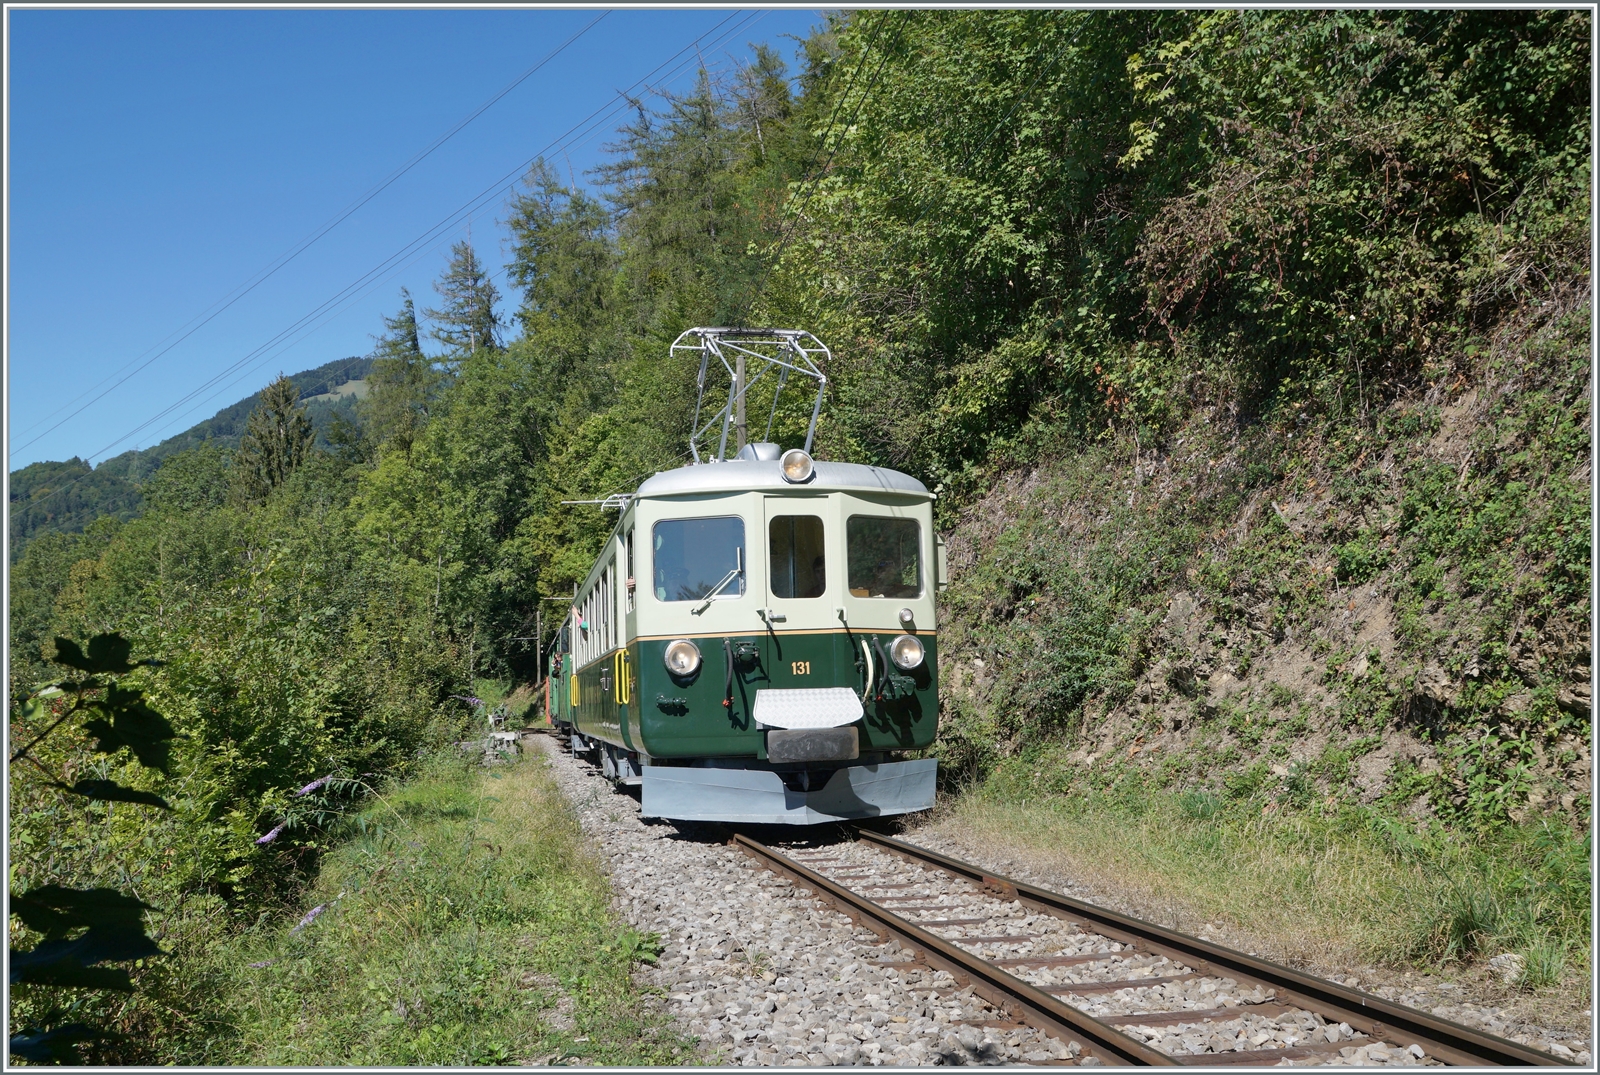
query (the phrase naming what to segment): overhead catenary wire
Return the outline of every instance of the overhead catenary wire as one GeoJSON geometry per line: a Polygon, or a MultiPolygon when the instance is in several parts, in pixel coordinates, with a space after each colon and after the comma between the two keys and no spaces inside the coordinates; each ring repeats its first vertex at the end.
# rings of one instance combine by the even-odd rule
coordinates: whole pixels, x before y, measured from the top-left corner
{"type": "MultiPolygon", "coordinates": [[[[501,183],[480,195],[476,205],[465,207],[407,247],[412,247],[418,242],[433,240],[433,246],[412,250],[402,249],[395,257],[409,253],[410,259],[403,264],[381,265],[374,272],[383,271],[384,277],[371,276],[357,281],[359,288],[342,293],[276,336],[206,384],[200,386],[199,392],[216,385],[219,379],[238,374],[187,410],[180,413],[160,428],[171,428],[187,416],[204,409],[207,404],[221,396],[233,385],[244,379],[271,360],[274,355],[266,353],[270,348],[276,355],[284,352],[316,331],[353,302],[371,291],[385,280],[391,278],[428,254],[436,251],[456,236],[443,230],[459,222],[464,216],[469,217],[488,200],[502,191],[506,180],[511,180],[514,189],[514,177],[522,174],[535,161],[556,149],[571,148],[573,141],[564,141],[570,135],[585,141],[603,124],[629,103],[628,92],[640,85],[636,82],[629,90],[619,91],[623,101],[603,110],[606,115],[590,114],[593,122],[583,121],[519,168],[502,179],[501,183]],[[243,368],[243,363],[265,354],[263,359],[247,369],[243,368]]],[[[174,408],[181,406],[196,397],[192,392],[125,435],[117,441],[90,455],[90,459],[107,452],[118,443],[134,436],[174,413],[174,408]]],[[[716,43],[721,44],[735,33],[746,28],[754,21],[759,19],[762,13],[757,13],[723,35],[716,43]]],[[[687,60],[665,76],[669,80],[678,76],[687,65],[687,60]]],[[[649,73],[654,75],[665,63],[649,73]]]]}
{"type": "MultiPolygon", "coordinates": [[[[196,413],[203,410],[220,396],[275,357],[279,356],[321,328],[322,324],[314,324],[305,327],[295,336],[276,345],[274,354],[269,354],[255,367],[243,371],[236,377],[188,409],[173,416],[160,430],[164,431],[179,424],[196,413]]],[[[367,293],[395,275],[431,254],[436,253],[443,244],[442,242],[419,252],[406,263],[395,268],[382,280],[376,280],[363,288],[361,294],[350,296],[345,305],[367,293]]],[[[367,359],[371,355],[359,355],[351,357],[328,376],[335,377],[349,370],[356,364],[367,359]]],[[[498,276],[505,277],[507,271],[503,268],[488,274],[486,278],[491,282],[498,276]]],[[[331,311],[323,319],[323,324],[330,318],[337,315],[338,311],[331,311]]],[[[436,362],[440,356],[433,356],[436,362]]]]}
{"type": "MultiPolygon", "coordinates": [[[[473,111],[382,179],[375,185],[262,270],[155,345],[159,350],[129,372],[129,367],[151,353],[149,349],[111,375],[115,380],[96,395],[20,446],[17,450],[31,446],[134,377],[245,297],[409,172],[490,108],[554,59],[601,21],[609,12],[604,11],[473,111]]],[[[68,409],[107,382],[101,381],[65,404],[68,409]]],[[[40,421],[47,421],[63,412],[59,410],[40,421]]],[[[27,429],[38,429],[38,422],[27,429]]]]}
{"type": "MultiPolygon", "coordinates": [[[[142,432],[186,403],[241,370],[253,359],[303,328],[364,293],[368,284],[397,267],[398,263],[435,240],[465,218],[482,209],[484,205],[539,158],[597,119],[604,121],[603,113],[616,111],[619,106],[607,104],[556,139],[553,143],[470,200],[341,291],[252,351],[137,427],[86,457],[91,460],[142,432]]],[[[672,63],[693,47],[692,43],[646,74],[646,79],[672,63]]],[[[735,17],[737,13],[727,17],[704,36],[714,34],[735,17]]],[[[758,14],[745,19],[741,26],[750,21],[758,14]]]]}
{"type": "MultiPolygon", "coordinates": [[[[693,53],[706,38],[717,38],[708,47],[719,46],[761,18],[765,13],[760,11],[745,14],[734,26],[727,25],[742,14],[735,11],[617,94],[615,99],[595,110],[537,153],[418,237],[296,322],[133,429],[86,457],[90,461],[143,431],[239,371],[250,361],[302,330],[314,331],[316,321],[323,321],[381,280],[379,274],[390,272],[399,260],[411,255],[418,258],[429,251],[426,245],[511,185],[535,162],[578,137],[586,137],[630,103],[630,95],[670,66],[662,80],[669,81],[681,73],[690,61],[678,62],[686,53],[693,53]]],[[[38,504],[66,493],[93,470],[31,502],[38,504]]]]}

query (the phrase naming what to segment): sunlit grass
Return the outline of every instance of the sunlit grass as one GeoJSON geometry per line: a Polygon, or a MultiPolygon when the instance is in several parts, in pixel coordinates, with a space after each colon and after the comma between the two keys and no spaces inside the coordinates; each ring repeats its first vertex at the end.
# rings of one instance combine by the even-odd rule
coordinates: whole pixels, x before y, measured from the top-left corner
{"type": "Polygon", "coordinates": [[[349,841],[328,854],[302,914],[246,935],[221,958],[225,1022],[211,1033],[196,1062],[274,1065],[458,1065],[582,1061],[601,1064],[684,1063],[690,1052],[644,1004],[630,977],[633,956],[649,949],[610,915],[607,883],[538,757],[488,772],[452,761],[437,763],[424,777],[377,801],[353,822],[349,841]]]}

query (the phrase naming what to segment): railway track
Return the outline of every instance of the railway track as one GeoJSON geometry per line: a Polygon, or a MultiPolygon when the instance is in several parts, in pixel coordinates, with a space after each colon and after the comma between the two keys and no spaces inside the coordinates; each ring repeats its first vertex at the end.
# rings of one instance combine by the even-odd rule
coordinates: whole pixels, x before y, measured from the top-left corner
{"type": "MultiPolygon", "coordinates": [[[[990,1023],[989,1062],[1008,1062],[993,1034],[1010,1031],[1019,1042],[1031,1033],[1053,1037],[1052,1050],[1020,1054],[1023,1061],[1059,1065],[1360,1065],[1571,1066],[1546,1053],[1266,961],[1030,885],[870,831],[857,830],[857,842],[778,850],[736,832],[730,841],[766,868],[812,890],[818,897],[898,948],[882,965],[915,973],[940,970],[1007,1015],[990,1023]]],[[[971,1046],[979,1063],[985,1046],[971,1046]]]]}

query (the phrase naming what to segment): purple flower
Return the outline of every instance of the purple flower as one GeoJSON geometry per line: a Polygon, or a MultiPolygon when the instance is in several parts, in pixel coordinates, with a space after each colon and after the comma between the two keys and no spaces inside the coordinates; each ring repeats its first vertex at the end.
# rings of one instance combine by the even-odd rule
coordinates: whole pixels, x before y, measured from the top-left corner
{"type": "Polygon", "coordinates": [[[254,841],[258,845],[264,845],[273,842],[281,833],[285,829],[287,822],[280,824],[266,834],[254,841]]]}
{"type": "Polygon", "coordinates": [[[474,696],[451,695],[450,697],[455,699],[464,701],[473,706],[481,708],[484,704],[482,700],[474,696]]]}
{"type": "Polygon", "coordinates": [[[302,919],[297,926],[291,930],[291,934],[296,934],[310,924],[326,909],[327,905],[323,904],[315,907],[308,912],[302,919]]]}
{"type": "Polygon", "coordinates": [[[293,794],[297,797],[302,797],[316,790],[332,779],[333,774],[329,774],[306,785],[293,794]]]}

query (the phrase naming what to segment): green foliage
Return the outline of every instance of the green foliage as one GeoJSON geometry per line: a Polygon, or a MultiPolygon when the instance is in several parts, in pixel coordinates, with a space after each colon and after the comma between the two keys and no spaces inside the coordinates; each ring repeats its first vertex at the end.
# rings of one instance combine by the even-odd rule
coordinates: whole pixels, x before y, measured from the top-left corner
{"type": "Polygon", "coordinates": [[[10,548],[13,567],[36,538],[48,534],[76,534],[100,518],[126,520],[137,514],[140,506],[140,491],[136,486],[107,468],[96,469],[75,457],[65,462],[38,462],[10,474],[9,511],[10,548]]]}
{"type": "MultiPolygon", "coordinates": [[[[9,949],[10,984],[23,998],[20,1025],[30,1023],[12,1035],[11,1052],[33,1061],[76,1061],[78,1044],[115,1039],[105,1027],[63,1019],[50,991],[62,989],[131,992],[135,987],[127,969],[99,964],[141,961],[165,954],[146,932],[144,913],[156,909],[142,900],[107,887],[78,888],[48,883],[10,892],[8,903],[24,930],[11,929],[12,938],[37,937],[30,949],[9,949]],[[57,1024],[42,1029],[37,1022],[57,1024]]],[[[118,633],[95,635],[84,648],[67,638],[55,638],[55,662],[79,674],[44,685],[15,701],[10,726],[24,743],[8,756],[12,767],[25,760],[45,776],[48,786],[97,802],[134,802],[170,809],[162,798],[106,780],[81,780],[71,786],[53,777],[46,741],[59,731],[97,736],[94,751],[105,755],[127,747],[144,767],[169,772],[169,743],[177,734],[168,721],[144,702],[144,688],[122,678],[154,662],[130,662],[132,644],[118,633]]]]}
{"type": "MultiPolygon", "coordinates": [[[[247,419],[261,398],[259,392],[219,411],[210,418],[147,449],[126,452],[103,461],[93,468],[81,460],[35,463],[11,473],[11,556],[14,567],[37,535],[80,533],[100,519],[126,521],[149,507],[150,483],[158,469],[175,457],[183,456],[191,466],[209,450],[222,457],[240,444],[247,419]]],[[[367,376],[370,359],[347,358],[292,375],[316,433],[318,446],[328,447],[335,424],[353,415],[355,399],[343,386],[367,376]]],[[[186,495],[203,493],[191,488],[186,495]]]]}
{"type": "Polygon", "coordinates": [[[314,441],[314,430],[302,407],[296,406],[300,391],[288,377],[281,376],[262,390],[260,403],[251,414],[235,458],[234,475],[235,489],[245,503],[258,503],[290,477],[305,461],[314,441]]]}
{"type": "MultiPolygon", "coordinates": [[[[469,241],[463,240],[452,245],[450,264],[434,287],[443,301],[440,309],[424,311],[436,323],[430,334],[446,347],[450,359],[459,360],[482,348],[495,349],[500,346],[500,318],[494,307],[499,295],[469,241]]],[[[398,324],[387,324],[391,331],[405,332],[405,315],[401,314],[398,324]]],[[[402,347],[415,342],[415,318],[411,316],[411,340],[400,340],[402,347]]],[[[407,296],[407,311],[411,307],[407,296]]]]}
{"type": "Polygon", "coordinates": [[[369,393],[359,406],[366,440],[378,447],[391,447],[407,454],[427,422],[445,378],[422,351],[414,305],[409,293],[402,289],[403,307],[396,316],[383,318],[386,332],[378,338],[368,379],[369,393]]]}
{"type": "MultiPolygon", "coordinates": [[[[576,1056],[580,1042],[527,1029],[518,993],[472,931],[524,928],[595,939],[581,968],[539,948],[569,995],[607,997],[653,946],[525,902],[515,884],[585,909],[592,894],[558,854],[544,875],[448,846],[447,827],[484,815],[451,777],[340,822],[469,717],[453,698],[478,679],[531,680],[537,604],[579,580],[614,519],[585,504],[683,460],[697,369],[666,351],[693,324],[792,324],[815,331],[834,350],[817,454],[907,469],[938,493],[939,521],[962,531],[941,624],[947,691],[936,753],[956,785],[1089,795],[1076,808],[1165,823],[1204,856],[1275,840],[1287,851],[1371,846],[1405,868],[1455,870],[1460,892],[1429,878],[1384,953],[1419,960],[1514,945],[1534,982],[1576,955],[1588,860],[1567,831],[1534,839],[1522,819],[1556,743],[1587,737],[1587,704],[1570,691],[1589,664],[1588,15],[1573,11],[891,11],[839,13],[803,43],[797,85],[772,49],[729,77],[703,71],[690,92],[639,99],[591,193],[539,162],[508,209],[516,310],[502,318],[488,268],[467,243],[454,247],[430,328],[447,353],[430,359],[408,294],[369,358],[308,371],[153,449],[87,467],[48,465],[13,483],[12,693],[46,677],[51,638],[117,632],[163,664],[128,673],[178,735],[167,739],[131,696],[103,691],[96,726],[50,739],[11,787],[14,889],[128,887],[169,911],[168,958],[134,976],[146,989],[119,1007],[91,991],[17,1047],[55,1057],[89,1024],[125,1034],[93,1046],[103,1058],[468,1063],[576,1056]],[[1142,714],[1147,683],[1179,699],[1201,752],[1019,770],[1118,708],[1142,714]],[[1327,721],[1305,691],[1212,701],[1207,676],[1236,675],[1289,638],[1326,664],[1327,721]],[[1339,651],[1312,629],[1360,592],[1395,594],[1395,653],[1339,651]],[[1376,805],[1352,806],[1356,761],[1401,724],[1431,743],[1438,767],[1393,766],[1376,805]],[[406,924],[357,967],[357,891],[406,924]],[[260,1024],[215,1023],[189,973],[250,996],[260,1024]],[[312,884],[329,909],[297,932],[248,929],[312,884]],[[306,1041],[285,1032],[333,960],[344,970],[306,1041]],[[969,510],[1004,477],[1018,489],[998,522],[969,510]],[[206,961],[244,935],[269,967],[206,961]],[[1292,759],[1293,743],[1327,730],[1315,761],[1292,759]],[[331,393],[372,369],[367,399],[331,393]],[[1421,802],[1436,818],[1420,828],[1394,819],[1421,802]],[[67,476],[86,499],[43,499],[67,476]],[[178,1011],[186,1054],[164,1051],[178,1011]],[[419,851],[394,829],[432,828],[419,851]],[[1186,621],[1178,595],[1209,616],[1186,621]]],[[[809,415],[779,408],[775,437],[792,443],[809,415]]],[[[661,1058],[654,1046],[618,1045],[597,1061],[661,1058]]]]}

